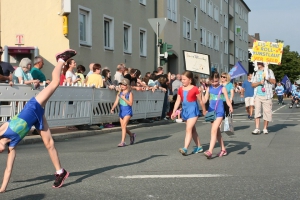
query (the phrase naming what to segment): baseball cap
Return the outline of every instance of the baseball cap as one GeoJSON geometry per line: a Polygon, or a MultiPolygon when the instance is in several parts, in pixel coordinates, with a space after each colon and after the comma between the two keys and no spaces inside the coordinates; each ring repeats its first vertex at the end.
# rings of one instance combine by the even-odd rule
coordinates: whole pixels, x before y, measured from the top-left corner
{"type": "Polygon", "coordinates": [[[126,85],[130,85],[130,81],[126,78],[125,78],[118,84],[126,85]]]}

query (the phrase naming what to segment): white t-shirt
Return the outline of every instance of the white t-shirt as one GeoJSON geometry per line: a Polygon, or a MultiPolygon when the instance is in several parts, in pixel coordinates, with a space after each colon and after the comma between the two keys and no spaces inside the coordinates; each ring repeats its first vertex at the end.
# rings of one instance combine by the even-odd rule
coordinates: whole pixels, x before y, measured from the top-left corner
{"type": "Polygon", "coordinates": [[[71,78],[72,82],[76,81],[76,76],[73,72],[69,71],[67,71],[65,77],[66,79],[71,78]]]}

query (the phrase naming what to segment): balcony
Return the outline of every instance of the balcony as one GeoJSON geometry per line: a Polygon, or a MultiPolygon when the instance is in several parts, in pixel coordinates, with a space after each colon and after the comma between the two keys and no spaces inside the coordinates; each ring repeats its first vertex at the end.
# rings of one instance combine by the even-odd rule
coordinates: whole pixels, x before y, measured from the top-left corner
{"type": "Polygon", "coordinates": [[[229,41],[233,42],[234,40],[234,32],[230,30],[229,31],[229,41]]]}
{"type": "Polygon", "coordinates": [[[232,6],[230,4],[229,7],[229,18],[233,18],[234,16],[234,11],[232,6]]]}
{"type": "Polygon", "coordinates": [[[229,59],[229,64],[232,65],[236,64],[234,62],[234,57],[231,53],[229,59]]]}

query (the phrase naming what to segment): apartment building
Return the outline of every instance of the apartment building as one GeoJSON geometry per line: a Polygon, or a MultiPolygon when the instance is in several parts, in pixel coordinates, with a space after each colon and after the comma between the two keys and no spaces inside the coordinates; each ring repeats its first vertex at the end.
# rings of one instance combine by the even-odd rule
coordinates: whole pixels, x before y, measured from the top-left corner
{"type": "Polygon", "coordinates": [[[211,66],[217,68],[219,72],[228,72],[233,65],[239,60],[247,70],[248,66],[247,58],[248,54],[248,14],[250,10],[243,0],[167,0],[167,1],[158,1],[158,13],[159,17],[164,17],[168,18],[169,22],[163,31],[161,38],[166,42],[173,45],[173,54],[169,59],[168,63],[165,67],[170,71],[174,73],[182,72],[184,68],[183,50],[198,52],[210,55],[211,61],[211,66]]]}
{"type": "Polygon", "coordinates": [[[0,27],[1,45],[6,47],[2,60],[10,62],[14,66],[18,66],[20,60],[24,57],[32,58],[37,55],[43,56],[45,60],[44,72],[48,78],[56,62],[54,56],[57,51],[69,48],[75,49],[78,53],[75,58],[77,65],[82,64],[87,68],[90,62],[99,62],[103,67],[108,66],[113,74],[118,63],[125,63],[127,67],[139,68],[143,74],[149,71],[153,71],[157,65],[156,35],[148,21],[149,18],[167,18],[167,22],[159,38],[172,45],[172,55],[168,57],[168,63],[164,66],[167,72],[180,73],[184,71],[183,50],[198,52],[211,55],[211,66],[216,68],[221,72],[228,72],[237,61],[241,61],[244,67],[248,70],[248,14],[250,10],[243,0],[117,0],[29,0],[23,1],[17,0],[1,1],[1,22],[0,27]]]}
{"type": "Polygon", "coordinates": [[[113,75],[118,64],[123,62],[129,67],[138,68],[144,73],[154,70],[155,56],[155,34],[147,19],[155,17],[155,2],[148,0],[76,0],[28,0],[24,1],[16,0],[1,1],[1,23],[0,27],[1,41],[1,46],[5,47],[5,52],[2,60],[10,62],[13,66],[17,66],[23,57],[28,57],[32,59],[37,55],[41,55],[44,59],[45,64],[42,70],[50,79],[51,72],[56,62],[54,55],[59,51],[70,48],[74,49],[78,52],[75,58],[77,65],[81,64],[85,66],[88,73],[88,67],[91,62],[97,62],[110,68],[113,75]]]}

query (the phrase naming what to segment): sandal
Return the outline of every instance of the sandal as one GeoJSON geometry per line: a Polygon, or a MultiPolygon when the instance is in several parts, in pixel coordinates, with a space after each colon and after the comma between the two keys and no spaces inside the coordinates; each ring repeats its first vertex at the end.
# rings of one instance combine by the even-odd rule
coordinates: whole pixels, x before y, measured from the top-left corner
{"type": "Polygon", "coordinates": [[[133,145],[135,141],[136,134],[134,132],[131,137],[130,135],[130,145],[133,145]]]}
{"type": "Polygon", "coordinates": [[[204,155],[208,158],[206,159],[211,159],[212,157],[212,153],[207,150],[207,151],[204,152],[204,155]]]}
{"type": "Polygon", "coordinates": [[[225,150],[221,150],[220,153],[217,154],[217,158],[218,157],[226,156],[227,155],[227,151],[225,150]]]}
{"type": "Polygon", "coordinates": [[[125,147],[126,145],[126,143],[124,142],[122,142],[118,144],[118,147],[125,147]]]}

